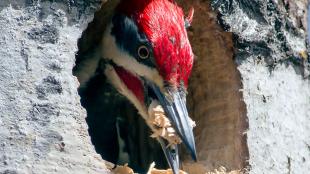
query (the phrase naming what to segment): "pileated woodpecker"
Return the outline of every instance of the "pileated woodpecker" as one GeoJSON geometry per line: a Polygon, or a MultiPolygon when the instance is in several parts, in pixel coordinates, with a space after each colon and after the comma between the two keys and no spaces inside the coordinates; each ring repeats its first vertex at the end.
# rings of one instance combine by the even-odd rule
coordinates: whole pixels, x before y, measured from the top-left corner
{"type": "MultiPolygon", "coordinates": [[[[110,22],[106,29],[102,39],[102,42],[97,50],[97,58],[90,59],[88,63],[77,64],[76,71],[77,76],[84,76],[82,81],[94,86],[97,84],[90,80],[99,61],[101,62],[96,75],[103,76],[102,80],[105,85],[98,85],[96,90],[103,90],[106,95],[102,102],[110,105],[102,106],[98,106],[107,110],[105,114],[110,116],[102,116],[101,123],[96,123],[104,125],[105,134],[100,137],[106,140],[103,145],[108,149],[115,145],[116,137],[116,132],[114,124],[115,120],[113,112],[117,111],[117,108],[112,109],[114,104],[122,100],[118,99],[118,94],[112,94],[113,89],[123,96],[134,105],[144,120],[150,118],[149,109],[154,102],[159,103],[170,122],[177,135],[182,141],[194,160],[197,160],[193,130],[193,126],[186,107],[186,90],[188,85],[188,81],[193,65],[193,55],[191,46],[188,39],[186,28],[191,24],[193,13],[192,9],[188,17],[184,17],[182,9],[172,0],[121,0],[117,6],[110,22]],[[83,72],[79,66],[90,66],[83,72]],[[111,121],[102,121],[108,117],[111,121]]],[[[163,136],[156,137],[162,148],[169,164],[175,174],[179,174],[179,167],[178,144],[171,143],[163,136]]],[[[96,106],[96,102],[81,102],[89,108],[96,106]]],[[[96,113],[96,108],[91,111],[96,113]]],[[[88,93],[93,93],[93,91],[88,91],[88,93]]],[[[100,135],[100,132],[95,133],[100,135]]]]}

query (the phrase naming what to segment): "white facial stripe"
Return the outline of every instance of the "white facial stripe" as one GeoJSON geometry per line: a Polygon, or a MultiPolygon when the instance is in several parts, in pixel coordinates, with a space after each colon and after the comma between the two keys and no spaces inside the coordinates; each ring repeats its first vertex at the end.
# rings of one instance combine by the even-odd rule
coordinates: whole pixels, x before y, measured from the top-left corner
{"type": "Polygon", "coordinates": [[[110,25],[105,32],[102,43],[103,45],[103,50],[102,54],[103,58],[105,58],[113,60],[113,62],[119,66],[120,66],[133,73],[146,78],[147,79],[153,82],[157,85],[162,89],[164,85],[163,80],[159,73],[156,69],[152,68],[140,63],[133,57],[127,53],[123,51],[117,47],[115,39],[111,34],[112,24],[110,24],[110,25]]]}
{"type": "Polygon", "coordinates": [[[105,71],[104,72],[109,81],[118,91],[120,93],[129,99],[134,105],[138,110],[139,114],[145,119],[147,119],[147,110],[145,105],[141,103],[133,93],[132,91],[127,88],[127,87],[119,77],[116,72],[114,68],[110,65],[106,65],[105,71]]]}

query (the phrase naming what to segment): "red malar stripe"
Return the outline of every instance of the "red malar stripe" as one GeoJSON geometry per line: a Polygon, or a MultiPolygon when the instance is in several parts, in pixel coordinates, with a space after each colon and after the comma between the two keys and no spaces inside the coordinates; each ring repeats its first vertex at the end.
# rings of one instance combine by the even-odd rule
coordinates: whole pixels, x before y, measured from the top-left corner
{"type": "Polygon", "coordinates": [[[141,80],[136,76],[129,72],[123,68],[118,66],[114,66],[116,72],[120,78],[127,87],[137,98],[141,103],[144,103],[144,88],[141,80]]]}

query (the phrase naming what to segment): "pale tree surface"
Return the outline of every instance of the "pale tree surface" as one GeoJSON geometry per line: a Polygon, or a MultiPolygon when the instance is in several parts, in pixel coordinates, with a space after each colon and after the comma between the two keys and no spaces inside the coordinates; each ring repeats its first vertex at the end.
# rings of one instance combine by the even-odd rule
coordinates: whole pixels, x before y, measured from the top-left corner
{"type": "Polygon", "coordinates": [[[309,63],[306,39],[307,23],[307,8],[308,2],[305,0],[289,1],[254,1],[240,0],[236,2],[233,1],[224,5],[213,4],[222,12],[222,25],[224,25],[236,35],[234,39],[236,52],[235,58],[242,80],[243,87],[242,91],[246,107],[249,126],[247,133],[247,145],[249,152],[250,173],[308,173],[310,169],[310,104],[309,63]]]}
{"type": "Polygon", "coordinates": [[[61,3],[44,1],[40,3],[35,1],[0,1],[0,55],[1,59],[0,64],[0,149],[0,173],[35,173],[39,174],[46,173],[109,173],[100,156],[96,154],[89,137],[85,120],[86,112],[81,106],[77,92],[78,82],[72,74],[77,48],[77,41],[83,30],[91,20],[94,12],[99,4],[94,2],[86,4],[82,1],[67,2],[61,3]]]}
{"type": "MultiPolygon", "coordinates": [[[[188,106],[190,114],[196,122],[195,134],[199,163],[193,163],[184,151],[182,153],[182,167],[191,174],[200,174],[224,167],[227,172],[233,171],[237,173],[248,172],[252,174],[310,173],[310,99],[309,66],[307,38],[307,0],[177,0],[187,13],[192,5],[195,9],[195,16],[192,26],[189,30],[189,36],[196,57],[193,71],[188,90],[188,106]]],[[[108,0],[108,5],[100,10],[102,0],[67,0],[63,1],[51,0],[19,0],[15,1],[1,0],[0,5],[0,173],[84,173],[111,173],[109,169],[110,165],[96,152],[88,132],[88,126],[85,120],[87,116],[86,111],[81,105],[78,93],[79,82],[72,73],[78,50],[78,41],[87,27],[90,33],[82,43],[85,51],[97,43],[100,38],[115,1],[108,0]],[[94,20],[93,25],[87,25],[94,20]]],[[[138,153],[149,153],[144,148],[138,153]]],[[[149,137],[145,133],[139,137],[149,137]]]]}

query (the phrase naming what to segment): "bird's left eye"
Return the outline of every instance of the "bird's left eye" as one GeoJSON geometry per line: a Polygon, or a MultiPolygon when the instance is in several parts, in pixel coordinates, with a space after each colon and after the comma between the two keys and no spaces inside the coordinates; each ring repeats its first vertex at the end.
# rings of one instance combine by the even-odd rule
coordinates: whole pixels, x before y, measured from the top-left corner
{"type": "Polygon", "coordinates": [[[144,59],[145,59],[149,58],[149,54],[150,54],[149,50],[145,45],[141,45],[138,49],[137,52],[138,50],[138,54],[139,58],[144,59]]]}

